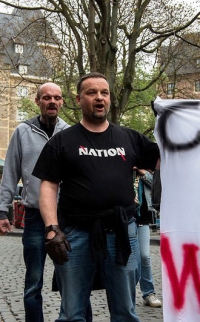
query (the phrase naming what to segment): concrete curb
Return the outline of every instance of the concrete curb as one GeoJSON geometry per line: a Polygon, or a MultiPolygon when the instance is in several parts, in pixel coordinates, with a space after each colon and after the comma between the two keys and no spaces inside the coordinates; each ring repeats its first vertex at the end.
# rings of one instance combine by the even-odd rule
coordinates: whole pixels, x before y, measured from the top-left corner
{"type": "Polygon", "coordinates": [[[13,228],[14,229],[5,236],[13,236],[11,237],[16,236],[21,237],[23,233],[23,229],[19,229],[13,228]]]}
{"type": "Polygon", "coordinates": [[[150,243],[151,245],[155,245],[160,246],[160,237],[155,238],[157,237],[151,237],[150,239],[150,243]]]}

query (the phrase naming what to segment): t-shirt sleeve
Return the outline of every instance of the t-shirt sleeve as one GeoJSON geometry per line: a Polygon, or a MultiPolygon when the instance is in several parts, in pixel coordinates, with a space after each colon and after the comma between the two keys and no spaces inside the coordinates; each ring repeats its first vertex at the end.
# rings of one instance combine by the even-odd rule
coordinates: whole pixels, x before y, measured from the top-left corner
{"type": "Polygon", "coordinates": [[[158,159],[159,159],[159,149],[157,143],[154,142],[150,140],[145,136],[140,134],[140,143],[141,149],[140,160],[138,166],[138,168],[143,169],[149,169],[154,170],[158,159]]]}
{"type": "Polygon", "coordinates": [[[58,183],[61,181],[61,175],[60,171],[61,167],[60,166],[59,153],[56,153],[56,151],[54,147],[49,143],[50,141],[49,141],[44,147],[39,157],[33,170],[32,175],[42,180],[45,180],[58,183]]]}

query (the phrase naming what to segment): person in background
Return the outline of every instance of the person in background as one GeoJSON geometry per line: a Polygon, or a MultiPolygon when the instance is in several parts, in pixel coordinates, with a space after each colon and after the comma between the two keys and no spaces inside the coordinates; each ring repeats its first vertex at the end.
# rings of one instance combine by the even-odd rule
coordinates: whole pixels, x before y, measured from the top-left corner
{"type": "Polygon", "coordinates": [[[25,223],[22,240],[23,244],[23,252],[26,269],[24,294],[25,322],[43,322],[43,302],[41,293],[43,285],[43,274],[46,255],[44,234],[45,228],[39,209],[39,194],[40,180],[35,177],[31,174],[40,153],[47,141],[55,134],[69,127],[67,123],[57,116],[63,103],[61,88],[54,83],[49,82],[41,85],[38,89],[35,101],[40,108],[41,114],[18,125],[13,134],[7,152],[3,172],[0,194],[0,233],[5,234],[11,231],[11,227],[8,218],[8,214],[9,208],[12,204],[17,185],[20,179],[22,179],[23,186],[21,203],[25,206],[25,223]]]}
{"type": "Polygon", "coordinates": [[[108,81],[103,74],[93,72],[82,77],[77,84],[77,101],[82,111],[82,118],[80,122],[57,134],[46,144],[34,168],[33,175],[41,179],[40,194],[40,209],[45,225],[46,246],[49,255],[54,261],[58,285],[61,292],[61,301],[64,312],[70,322],[86,320],[86,313],[95,274],[99,266],[103,284],[105,287],[112,321],[129,322],[138,322],[139,319],[135,312],[135,293],[140,274],[140,259],[137,232],[137,226],[135,222],[135,208],[133,182],[133,167],[154,169],[159,155],[158,145],[136,131],[110,123],[107,119],[110,106],[110,93],[108,81]],[[58,186],[59,188],[59,200],[57,205],[58,186]]]}
{"type": "Polygon", "coordinates": [[[134,186],[136,194],[135,199],[136,204],[137,202],[136,214],[137,212],[136,220],[138,228],[138,235],[140,252],[141,262],[141,276],[139,281],[142,294],[144,302],[144,304],[153,307],[161,307],[162,305],[161,301],[157,298],[153,283],[153,278],[151,265],[150,246],[150,229],[149,224],[155,221],[155,210],[152,206],[151,195],[151,190],[153,178],[153,174],[151,170],[139,169],[135,167],[135,177],[134,186]]]}

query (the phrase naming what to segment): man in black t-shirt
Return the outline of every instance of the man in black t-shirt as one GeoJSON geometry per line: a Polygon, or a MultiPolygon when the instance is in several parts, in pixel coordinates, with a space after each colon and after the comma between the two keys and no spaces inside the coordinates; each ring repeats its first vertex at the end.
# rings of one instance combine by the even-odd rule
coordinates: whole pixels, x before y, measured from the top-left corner
{"type": "Polygon", "coordinates": [[[82,120],[77,124],[54,136],[45,146],[33,171],[33,175],[41,179],[40,196],[40,208],[46,228],[46,248],[55,265],[57,281],[61,292],[63,308],[68,321],[85,321],[85,314],[89,301],[93,281],[97,267],[100,267],[101,278],[107,293],[111,318],[121,322],[138,322],[139,320],[135,312],[135,288],[140,276],[140,260],[137,233],[137,228],[134,217],[135,211],[133,183],[133,167],[153,169],[159,156],[157,145],[141,134],[133,130],[110,123],[107,119],[110,106],[110,93],[108,83],[104,75],[97,73],[91,73],[82,77],[77,85],[77,101],[82,110],[82,120]],[[58,212],[59,216],[57,218],[57,201],[58,185],[59,187],[58,212]]]}

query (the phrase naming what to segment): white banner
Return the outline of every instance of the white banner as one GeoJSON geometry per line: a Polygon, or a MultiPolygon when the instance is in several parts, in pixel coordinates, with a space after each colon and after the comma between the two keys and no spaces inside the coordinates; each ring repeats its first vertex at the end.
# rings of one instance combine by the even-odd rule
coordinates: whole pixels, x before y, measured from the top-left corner
{"type": "Polygon", "coordinates": [[[160,215],[161,248],[162,266],[163,310],[164,322],[200,322],[200,100],[194,100],[168,99],[164,100],[157,98],[154,103],[154,108],[157,114],[157,118],[155,126],[155,136],[160,149],[161,159],[161,173],[162,191],[160,215]]]}

